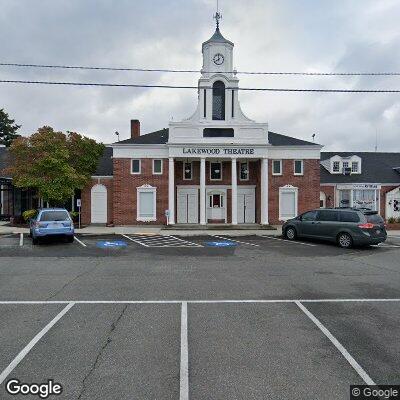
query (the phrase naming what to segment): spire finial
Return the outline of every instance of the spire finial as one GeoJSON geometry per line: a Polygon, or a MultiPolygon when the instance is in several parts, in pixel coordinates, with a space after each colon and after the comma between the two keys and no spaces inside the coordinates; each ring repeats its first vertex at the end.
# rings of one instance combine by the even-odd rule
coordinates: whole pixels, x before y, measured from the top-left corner
{"type": "Polygon", "coordinates": [[[214,18],[216,21],[216,29],[219,30],[219,22],[222,18],[222,14],[219,11],[219,0],[217,0],[217,10],[215,16],[214,14],[214,18]]]}

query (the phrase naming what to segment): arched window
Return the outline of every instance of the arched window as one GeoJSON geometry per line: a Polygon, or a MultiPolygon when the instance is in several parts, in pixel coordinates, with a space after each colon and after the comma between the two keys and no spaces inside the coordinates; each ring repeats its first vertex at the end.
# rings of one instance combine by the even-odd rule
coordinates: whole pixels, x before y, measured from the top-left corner
{"type": "Polygon", "coordinates": [[[213,85],[213,98],[212,107],[213,105],[212,118],[214,120],[225,120],[225,86],[223,82],[221,81],[216,81],[213,85]]]}

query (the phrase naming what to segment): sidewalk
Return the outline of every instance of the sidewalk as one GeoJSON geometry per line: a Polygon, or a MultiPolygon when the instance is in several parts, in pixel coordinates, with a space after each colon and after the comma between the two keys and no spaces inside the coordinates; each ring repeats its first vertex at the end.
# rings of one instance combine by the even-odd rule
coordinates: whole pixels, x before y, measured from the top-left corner
{"type": "MultiPolygon", "coordinates": [[[[179,229],[163,229],[165,226],[119,226],[115,227],[97,226],[89,226],[84,228],[74,230],[78,234],[106,235],[121,234],[149,234],[168,235],[191,236],[218,235],[240,236],[253,235],[272,235],[277,236],[281,235],[281,226],[276,226],[277,230],[253,229],[220,229],[216,230],[202,229],[189,230],[179,229]]],[[[0,234],[7,234],[20,233],[29,234],[29,228],[10,227],[0,223],[0,234]]]]}
{"type": "MultiPolygon", "coordinates": [[[[262,235],[275,236],[280,236],[282,233],[281,226],[273,226],[277,230],[254,229],[220,229],[216,230],[202,229],[189,230],[165,228],[164,226],[119,226],[115,227],[95,226],[89,226],[81,229],[74,229],[77,234],[107,235],[120,234],[149,234],[167,235],[190,236],[218,235],[225,236],[225,235],[232,236],[262,235]]],[[[29,228],[22,228],[6,226],[4,224],[0,224],[0,234],[29,233],[29,228]]],[[[400,237],[400,230],[389,230],[387,236],[400,237]]]]}

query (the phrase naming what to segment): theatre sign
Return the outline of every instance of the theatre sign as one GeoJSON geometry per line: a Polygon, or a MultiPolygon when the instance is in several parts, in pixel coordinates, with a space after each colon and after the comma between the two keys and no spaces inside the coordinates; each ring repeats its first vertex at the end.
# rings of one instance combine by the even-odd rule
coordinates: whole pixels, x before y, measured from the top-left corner
{"type": "Polygon", "coordinates": [[[266,146],[255,147],[253,146],[249,147],[247,146],[243,147],[239,146],[219,146],[215,147],[209,146],[190,146],[184,147],[174,146],[170,146],[169,151],[170,156],[177,157],[188,157],[203,158],[201,157],[210,158],[221,158],[226,157],[230,158],[235,157],[258,158],[266,155],[266,146]]]}

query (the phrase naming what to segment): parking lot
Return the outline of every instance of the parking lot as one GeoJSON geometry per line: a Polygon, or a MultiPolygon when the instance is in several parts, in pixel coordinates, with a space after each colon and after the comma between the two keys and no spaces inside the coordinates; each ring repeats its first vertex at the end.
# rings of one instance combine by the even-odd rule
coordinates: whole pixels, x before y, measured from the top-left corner
{"type": "Polygon", "coordinates": [[[72,244],[53,241],[34,247],[27,235],[0,236],[0,399],[39,398],[31,396],[12,396],[6,393],[5,384],[10,378],[18,378],[21,382],[38,383],[53,379],[63,386],[63,395],[49,398],[77,399],[347,399],[351,384],[398,384],[400,380],[400,262],[400,238],[390,238],[384,245],[346,250],[324,243],[303,241],[288,242],[278,237],[258,236],[233,237],[216,235],[186,237],[136,234],[132,235],[78,235],[72,244]]]}

